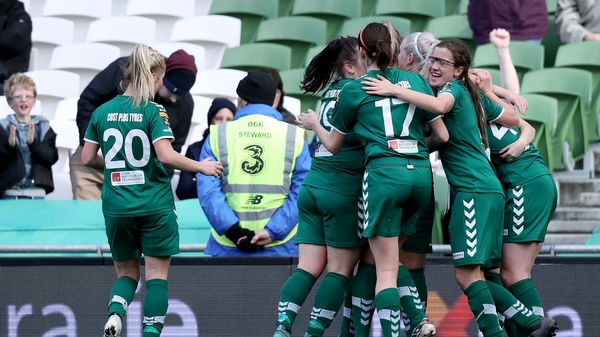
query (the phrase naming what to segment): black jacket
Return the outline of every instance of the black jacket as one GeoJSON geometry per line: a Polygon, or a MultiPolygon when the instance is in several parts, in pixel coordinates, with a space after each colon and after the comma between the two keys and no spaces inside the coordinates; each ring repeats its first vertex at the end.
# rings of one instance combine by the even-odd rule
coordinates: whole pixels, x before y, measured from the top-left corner
{"type": "MultiPolygon", "coordinates": [[[[82,147],[84,143],[83,139],[92,115],[96,108],[122,93],[119,87],[119,85],[124,75],[124,69],[128,61],[128,57],[121,57],[113,62],[106,68],[96,75],[84,90],[80,96],[76,120],[79,131],[79,138],[80,144],[82,147]]],[[[159,95],[155,95],[155,102],[164,106],[169,116],[169,122],[175,138],[172,144],[175,151],[180,152],[186,140],[190,128],[194,105],[193,99],[189,93],[184,95],[175,103],[161,99],[159,95]]],[[[168,175],[173,176],[173,169],[167,168],[168,175]]]]}
{"type": "MultiPolygon", "coordinates": [[[[56,138],[56,134],[48,125],[41,141],[36,137],[29,147],[31,154],[34,184],[38,187],[45,189],[46,193],[51,193],[54,189],[52,174],[52,165],[58,161],[58,151],[55,145],[56,138]]],[[[2,196],[6,190],[12,187],[26,177],[26,170],[24,161],[21,152],[17,146],[11,147],[8,143],[9,132],[11,124],[5,119],[0,122],[0,196],[2,196]]],[[[35,126],[37,127],[42,123],[49,123],[45,118],[45,121],[35,126]]]]}
{"type": "MultiPolygon", "coordinates": [[[[179,181],[176,189],[176,193],[177,197],[181,200],[190,199],[197,199],[198,197],[197,191],[196,172],[181,171],[179,181]]],[[[207,134],[205,134],[205,137],[201,140],[191,144],[188,147],[185,155],[186,157],[199,162],[200,157],[200,153],[204,143],[206,140],[207,134]]]]}
{"type": "Polygon", "coordinates": [[[0,3],[0,83],[2,83],[13,74],[19,72],[26,72],[29,68],[30,54],[32,46],[31,36],[32,30],[32,23],[29,14],[25,11],[23,3],[16,0],[2,0],[0,3]]]}
{"type": "MultiPolygon", "coordinates": [[[[79,135],[80,145],[83,146],[83,139],[93,112],[98,107],[122,93],[119,86],[124,74],[123,70],[127,63],[129,57],[123,57],[116,60],[94,77],[82,93],[78,102],[78,108],[76,120],[79,131],[79,135]]],[[[164,106],[169,116],[169,120],[175,139],[172,143],[173,148],[179,153],[186,140],[190,128],[194,105],[194,101],[189,93],[181,97],[176,103],[173,103],[162,99],[156,94],[154,101],[164,106]]]]}

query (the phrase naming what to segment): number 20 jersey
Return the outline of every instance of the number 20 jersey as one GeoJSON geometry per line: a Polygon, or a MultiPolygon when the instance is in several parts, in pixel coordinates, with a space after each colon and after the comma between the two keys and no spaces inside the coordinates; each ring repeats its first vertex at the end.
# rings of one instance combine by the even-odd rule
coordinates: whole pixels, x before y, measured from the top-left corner
{"type": "Polygon", "coordinates": [[[99,145],[105,160],[104,181],[102,190],[103,210],[104,214],[111,216],[140,216],[160,213],[174,209],[174,201],[169,177],[163,165],[159,161],[154,148],[153,143],[163,138],[174,139],[167,114],[162,106],[150,101],[145,105],[134,107],[130,97],[120,95],[95,109],[85,135],[84,140],[99,145]]]}

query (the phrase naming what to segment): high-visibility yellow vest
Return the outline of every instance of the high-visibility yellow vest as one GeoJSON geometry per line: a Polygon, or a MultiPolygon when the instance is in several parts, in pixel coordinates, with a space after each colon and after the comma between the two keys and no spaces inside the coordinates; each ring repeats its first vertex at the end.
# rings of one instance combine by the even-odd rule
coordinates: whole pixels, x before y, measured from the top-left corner
{"type": "MultiPolygon", "coordinates": [[[[211,126],[210,133],[210,144],[216,159],[222,163],[224,167],[222,178],[222,190],[225,194],[225,199],[227,203],[239,219],[240,226],[254,231],[263,229],[272,216],[284,203],[288,196],[291,185],[292,172],[295,166],[297,157],[301,154],[304,142],[303,133],[298,127],[260,114],[252,114],[231,122],[211,126]]],[[[223,235],[218,235],[215,230],[211,228],[211,233],[219,244],[235,248],[235,244],[223,235]]],[[[274,241],[265,247],[279,245],[285,243],[295,236],[297,229],[297,224],[287,237],[280,241],[274,241]]]]}

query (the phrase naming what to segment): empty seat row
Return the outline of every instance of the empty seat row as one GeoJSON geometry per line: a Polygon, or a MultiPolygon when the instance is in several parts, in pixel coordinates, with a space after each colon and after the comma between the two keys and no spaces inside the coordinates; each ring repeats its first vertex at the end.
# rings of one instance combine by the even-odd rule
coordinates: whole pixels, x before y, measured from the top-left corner
{"type": "MultiPolygon", "coordinates": [[[[188,43],[189,54],[193,54],[203,61],[199,69],[215,69],[219,67],[225,49],[239,45],[241,24],[239,19],[226,16],[210,15],[176,21],[167,42],[159,43],[155,40],[156,24],[154,20],[142,17],[113,17],[94,21],[90,23],[85,42],[90,43],[103,43],[118,47],[118,55],[125,56],[130,54],[136,44],[141,43],[157,47],[164,46],[164,50],[173,50],[167,46],[173,43],[188,43]]],[[[32,42],[37,54],[37,59],[34,64],[34,70],[49,69],[53,51],[57,46],[67,46],[73,44],[74,39],[71,38],[75,29],[73,23],[67,19],[48,17],[40,17],[33,20],[32,42]]],[[[115,52],[106,52],[112,56],[115,52]]],[[[83,60],[80,62],[89,62],[89,60],[83,60]]],[[[86,45],[81,43],[77,45],[86,45]]]]}
{"type": "Polygon", "coordinates": [[[171,0],[19,0],[25,4],[26,11],[33,17],[47,16],[84,18],[103,18],[112,16],[131,15],[154,16],[162,18],[185,18],[195,16],[207,15],[212,4],[212,0],[177,0],[176,7],[171,0]]]}

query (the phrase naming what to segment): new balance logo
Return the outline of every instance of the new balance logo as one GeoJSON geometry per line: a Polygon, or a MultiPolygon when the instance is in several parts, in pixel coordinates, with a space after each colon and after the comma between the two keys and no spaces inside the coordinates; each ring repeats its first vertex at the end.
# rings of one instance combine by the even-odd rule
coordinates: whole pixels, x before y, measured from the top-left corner
{"type": "Polygon", "coordinates": [[[250,195],[247,200],[246,203],[247,204],[257,205],[260,204],[264,196],[262,195],[254,194],[250,194],[250,195]]]}

